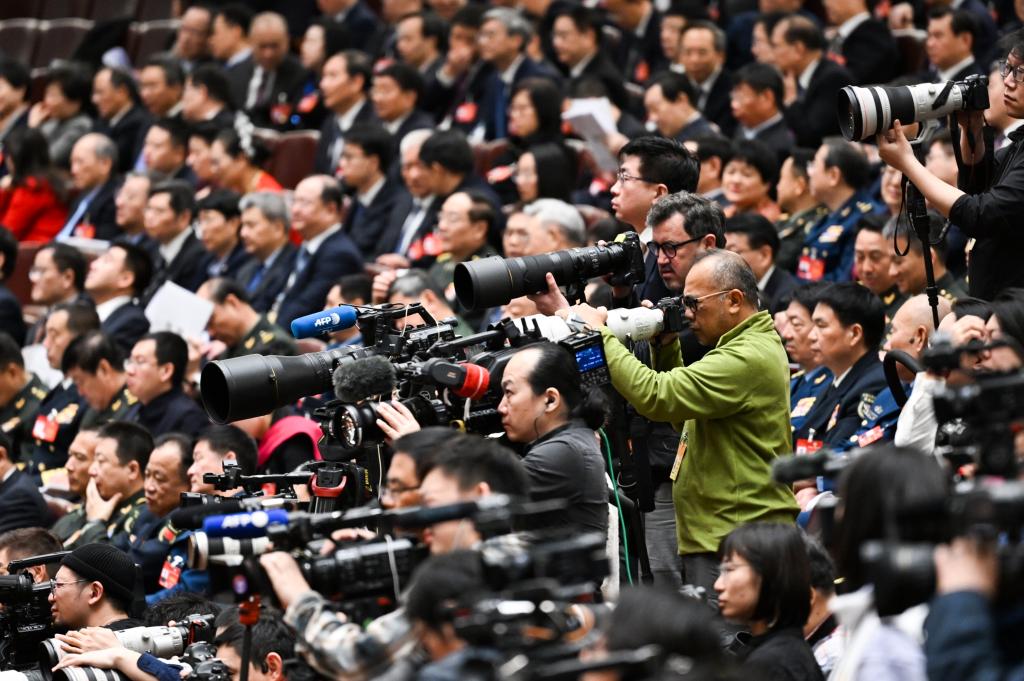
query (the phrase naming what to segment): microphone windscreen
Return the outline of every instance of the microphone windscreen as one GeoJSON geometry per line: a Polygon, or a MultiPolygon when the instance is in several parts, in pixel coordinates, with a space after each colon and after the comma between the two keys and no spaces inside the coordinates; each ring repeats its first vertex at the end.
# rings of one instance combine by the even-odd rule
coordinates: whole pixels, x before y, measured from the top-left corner
{"type": "Polygon", "coordinates": [[[343,402],[356,402],[375,395],[389,394],[394,390],[396,383],[396,372],[389,360],[381,356],[373,356],[356,361],[341,363],[335,370],[333,377],[335,396],[343,402]]]}
{"type": "Polygon", "coordinates": [[[288,524],[288,512],[282,509],[274,509],[266,511],[260,511],[207,517],[203,523],[203,530],[209,537],[222,537],[247,538],[265,536],[269,525],[274,524],[288,524]]]}
{"type": "Polygon", "coordinates": [[[356,309],[347,305],[341,305],[330,309],[300,317],[293,320],[290,327],[294,338],[299,339],[318,336],[335,331],[350,328],[356,324],[358,316],[356,309]]]}

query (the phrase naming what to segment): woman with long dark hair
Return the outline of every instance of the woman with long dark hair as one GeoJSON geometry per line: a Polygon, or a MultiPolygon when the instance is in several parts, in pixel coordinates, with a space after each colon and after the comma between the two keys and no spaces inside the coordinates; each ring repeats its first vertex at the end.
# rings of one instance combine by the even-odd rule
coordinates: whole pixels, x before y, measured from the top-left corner
{"type": "Polygon", "coordinates": [[[577,174],[575,159],[572,151],[563,144],[551,142],[547,142],[531,146],[519,156],[513,177],[521,203],[528,204],[539,198],[554,198],[571,203],[571,195],[574,188],[577,174]]]}
{"type": "Polygon", "coordinates": [[[20,242],[47,242],[57,235],[68,219],[63,183],[59,181],[50,162],[48,142],[41,132],[33,128],[22,127],[13,129],[4,139],[2,145],[3,157],[9,173],[0,184],[0,225],[7,228],[20,242]]]}

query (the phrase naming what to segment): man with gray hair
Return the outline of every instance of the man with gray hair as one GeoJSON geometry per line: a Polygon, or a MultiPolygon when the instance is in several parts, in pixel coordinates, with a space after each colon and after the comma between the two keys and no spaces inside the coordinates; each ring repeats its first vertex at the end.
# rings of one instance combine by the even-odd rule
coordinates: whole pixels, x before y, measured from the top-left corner
{"type": "Polygon", "coordinates": [[[642,415],[654,421],[667,422],[683,434],[670,475],[683,582],[704,588],[711,601],[715,599],[714,585],[719,573],[717,550],[722,539],[733,529],[749,522],[793,522],[799,509],[790,488],[772,481],[771,464],[776,458],[793,452],[789,415],[789,375],[787,355],[768,311],[758,311],[757,282],[749,266],[739,255],[719,249],[709,249],[696,255],[686,277],[686,293],[682,298],[685,314],[698,341],[713,348],[700,360],[684,367],[677,334],[665,334],[654,347],[652,369],[639,360],[606,328],[607,310],[579,304],[571,311],[591,327],[600,328],[612,386],[642,415]]]}
{"type": "Polygon", "coordinates": [[[73,236],[109,240],[118,236],[120,232],[117,225],[115,201],[118,148],[110,138],[100,133],[89,133],[79,138],[72,148],[70,163],[72,182],[79,195],[69,208],[69,218],[55,238],[59,239],[73,236]]]}
{"type": "Polygon", "coordinates": [[[586,245],[585,224],[578,210],[573,206],[563,201],[555,199],[538,199],[509,217],[503,236],[503,246],[506,257],[518,257],[552,252],[586,245]]]}
{"type": "Polygon", "coordinates": [[[283,289],[290,273],[296,256],[297,247],[289,242],[290,217],[288,207],[282,194],[273,192],[257,192],[243,196],[239,204],[241,215],[240,237],[243,247],[253,259],[238,270],[237,279],[245,287],[250,303],[255,310],[261,313],[267,312],[283,289]]]}
{"type": "Polygon", "coordinates": [[[427,169],[419,157],[422,144],[433,134],[433,130],[420,129],[408,133],[401,139],[399,147],[400,169],[403,187],[396,196],[388,224],[381,237],[382,255],[378,256],[377,263],[391,267],[407,268],[418,253],[413,252],[413,246],[435,229],[440,202],[432,187],[427,169]]]}
{"type": "Polygon", "coordinates": [[[471,137],[474,141],[507,138],[507,109],[516,85],[524,79],[537,77],[548,78],[556,82],[560,80],[558,74],[546,65],[531,59],[526,53],[526,49],[533,35],[533,27],[520,11],[498,6],[485,13],[478,37],[479,57],[485,65],[482,91],[479,100],[479,113],[471,137]]]}

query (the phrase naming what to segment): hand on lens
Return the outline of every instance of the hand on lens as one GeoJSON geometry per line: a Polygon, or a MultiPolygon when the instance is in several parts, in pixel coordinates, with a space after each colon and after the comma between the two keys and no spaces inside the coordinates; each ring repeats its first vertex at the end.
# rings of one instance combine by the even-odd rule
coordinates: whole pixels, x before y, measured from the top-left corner
{"type": "Polygon", "coordinates": [[[567,300],[558,287],[554,275],[549,272],[545,274],[545,279],[547,286],[547,291],[543,293],[527,295],[527,298],[535,304],[539,314],[548,315],[554,315],[560,310],[568,310],[570,306],[567,300]]]}

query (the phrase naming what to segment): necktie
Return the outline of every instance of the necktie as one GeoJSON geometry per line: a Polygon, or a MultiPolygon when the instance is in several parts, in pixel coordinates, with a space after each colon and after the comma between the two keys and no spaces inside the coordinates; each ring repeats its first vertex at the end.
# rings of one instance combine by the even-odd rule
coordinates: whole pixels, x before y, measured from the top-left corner
{"type": "Polygon", "coordinates": [[[92,197],[85,197],[79,204],[76,210],[58,234],[57,239],[73,236],[74,229],[85,215],[88,210],[92,197]]]}
{"type": "Polygon", "coordinates": [[[251,109],[257,104],[259,96],[263,83],[266,79],[266,75],[261,67],[257,67],[249,82],[245,104],[245,109],[251,109]]]}
{"type": "Polygon", "coordinates": [[[356,230],[359,226],[358,222],[365,209],[361,202],[357,199],[354,199],[350,208],[350,215],[348,221],[350,232],[356,230]]]}
{"type": "Polygon", "coordinates": [[[306,267],[311,257],[311,255],[307,248],[303,246],[299,250],[296,260],[294,273],[293,274],[293,278],[302,273],[306,267]]]}
{"type": "Polygon", "coordinates": [[[507,118],[508,98],[506,92],[507,86],[504,81],[498,78],[498,92],[494,123],[495,139],[504,139],[507,135],[507,118]]]}
{"type": "Polygon", "coordinates": [[[413,240],[418,230],[424,211],[424,207],[422,201],[414,200],[412,210],[404,222],[402,228],[400,241],[395,251],[396,253],[403,254],[407,251],[413,240]]]}
{"type": "Polygon", "coordinates": [[[266,273],[266,266],[262,266],[258,268],[249,281],[246,288],[248,293],[254,292],[259,286],[266,273]]]}

